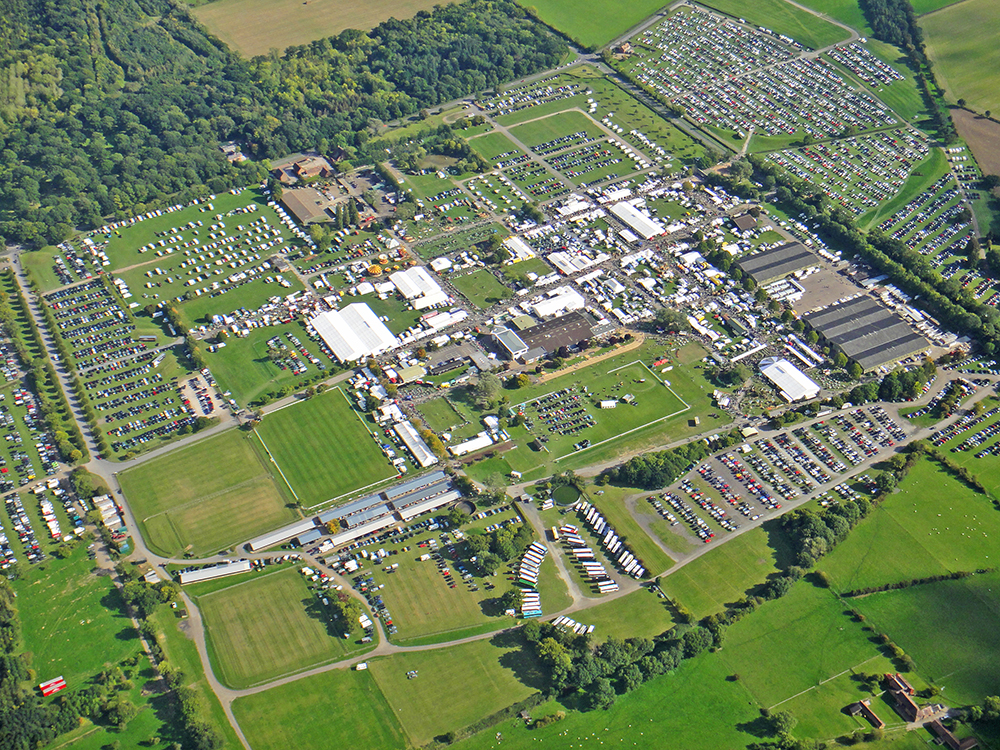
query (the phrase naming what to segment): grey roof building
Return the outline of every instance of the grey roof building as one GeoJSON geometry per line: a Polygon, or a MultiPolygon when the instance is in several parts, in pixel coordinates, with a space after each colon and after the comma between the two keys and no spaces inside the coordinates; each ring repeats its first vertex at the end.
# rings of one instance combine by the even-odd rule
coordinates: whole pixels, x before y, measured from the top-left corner
{"type": "Polygon", "coordinates": [[[819,264],[819,257],[800,242],[789,242],[778,247],[742,257],[736,260],[736,264],[746,273],[750,274],[758,284],[766,284],[784,277],[796,271],[819,264]]]}

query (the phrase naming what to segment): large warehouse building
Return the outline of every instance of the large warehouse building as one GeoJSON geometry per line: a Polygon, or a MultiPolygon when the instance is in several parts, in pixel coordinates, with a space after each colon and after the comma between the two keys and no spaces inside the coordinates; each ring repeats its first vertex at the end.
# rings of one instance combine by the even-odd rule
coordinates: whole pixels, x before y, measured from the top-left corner
{"type": "Polygon", "coordinates": [[[928,348],[928,341],[912,329],[901,316],[885,307],[868,294],[856,297],[804,315],[804,319],[828,341],[836,346],[850,359],[858,363],[864,371],[869,371],[918,353],[928,348]]]}
{"type": "Polygon", "coordinates": [[[331,350],[336,358],[342,362],[355,362],[371,356],[376,356],[390,350],[398,345],[397,339],[366,303],[353,303],[340,310],[324,312],[309,322],[331,350]]]}
{"type": "Polygon", "coordinates": [[[775,357],[767,357],[762,360],[759,365],[761,373],[777,387],[781,396],[790,403],[812,399],[819,395],[820,386],[786,359],[775,357]]]}
{"type": "Polygon", "coordinates": [[[610,209],[611,213],[627,225],[635,232],[646,240],[664,234],[666,230],[661,223],[642,212],[630,203],[622,202],[614,205],[610,209]]]}
{"type": "Polygon", "coordinates": [[[801,243],[795,242],[789,242],[772,249],[754,253],[740,258],[735,262],[745,273],[750,274],[757,283],[761,285],[775,281],[797,271],[820,264],[818,256],[801,243]]]}

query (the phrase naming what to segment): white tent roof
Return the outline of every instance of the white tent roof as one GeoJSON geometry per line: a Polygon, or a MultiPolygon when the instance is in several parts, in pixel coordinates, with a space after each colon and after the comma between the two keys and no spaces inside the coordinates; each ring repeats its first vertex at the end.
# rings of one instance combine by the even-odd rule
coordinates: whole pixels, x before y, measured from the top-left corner
{"type": "Polygon", "coordinates": [[[528,305],[539,318],[548,318],[561,313],[581,309],[586,306],[586,300],[574,289],[568,286],[562,286],[552,290],[546,298],[538,302],[528,305]]]}
{"type": "Polygon", "coordinates": [[[663,234],[665,230],[662,224],[639,211],[636,207],[625,201],[614,205],[609,209],[613,214],[627,224],[645,240],[663,234]]]}
{"type": "Polygon", "coordinates": [[[406,299],[411,299],[439,291],[439,285],[423,266],[414,266],[408,269],[390,274],[389,279],[406,299]]]}
{"type": "Polygon", "coordinates": [[[340,310],[323,313],[311,320],[311,324],[340,361],[351,362],[380,354],[398,345],[398,341],[366,303],[353,303],[340,310]]]}
{"type": "Polygon", "coordinates": [[[820,386],[813,381],[785,358],[769,357],[760,361],[760,370],[779,390],[783,398],[790,402],[814,398],[820,393],[820,386]]]}

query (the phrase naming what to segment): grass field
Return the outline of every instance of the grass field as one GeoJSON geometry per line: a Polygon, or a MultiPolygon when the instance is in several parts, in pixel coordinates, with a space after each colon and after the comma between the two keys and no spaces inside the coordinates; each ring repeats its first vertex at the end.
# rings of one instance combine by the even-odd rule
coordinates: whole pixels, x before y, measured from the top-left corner
{"type": "Polygon", "coordinates": [[[264,55],[272,49],[283,50],[291,45],[299,45],[337,34],[348,28],[367,30],[391,18],[408,18],[421,10],[431,10],[436,3],[425,0],[379,0],[360,6],[341,3],[336,0],[312,0],[308,4],[293,0],[221,0],[194,9],[194,15],[213,34],[246,56],[264,55]]]}
{"type": "Polygon", "coordinates": [[[91,572],[94,565],[87,557],[83,546],[78,546],[67,560],[53,559],[45,563],[44,568],[23,566],[24,575],[14,582],[21,625],[24,649],[28,656],[28,665],[34,670],[40,681],[63,675],[71,686],[78,686],[99,672],[106,662],[116,663],[141,649],[138,635],[124,611],[121,597],[108,577],[97,577],[91,572]]]}
{"type": "Polygon", "coordinates": [[[339,389],[334,389],[323,394],[266,415],[256,431],[300,502],[308,507],[346,494],[396,475],[388,460],[339,389]]]}
{"type": "Polygon", "coordinates": [[[596,627],[593,636],[597,642],[604,642],[608,637],[625,638],[633,637],[650,638],[661,635],[672,627],[673,621],[664,601],[648,590],[639,590],[618,599],[594,606],[571,616],[579,622],[596,627]]]}
{"type": "Polygon", "coordinates": [[[645,532],[626,507],[625,497],[642,491],[631,488],[609,487],[603,487],[604,495],[597,495],[598,488],[588,488],[587,499],[601,511],[610,525],[614,527],[619,536],[626,544],[635,556],[639,558],[652,577],[670,570],[674,563],[673,559],[645,532]]]}
{"type": "Polygon", "coordinates": [[[592,138],[598,138],[604,135],[604,131],[597,127],[589,116],[580,111],[565,111],[553,115],[534,120],[510,129],[511,134],[527,146],[532,148],[541,144],[550,142],[557,138],[582,131],[592,138]]]}
{"type": "Polygon", "coordinates": [[[22,264],[32,278],[37,282],[42,293],[46,293],[63,285],[54,272],[54,257],[62,254],[56,247],[48,246],[35,251],[25,252],[21,255],[22,264]]]}
{"type": "Polygon", "coordinates": [[[899,492],[891,496],[873,511],[819,566],[831,576],[837,589],[842,591],[965,570],[996,566],[1000,558],[997,542],[1000,537],[1000,516],[988,498],[969,489],[932,463],[925,460],[916,464],[902,483],[899,492]]]}
{"type": "Polygon", "coordinates": [[[406,745],[402,729],[370,672],[333,670],[238,699],[233,703],[233,711],[254,750],[285,750],[291,748],[357,747],[384,750],[402,750],[406,745]]]}
{"type": "Polygon", "coordinates": [[[441,396],[422,402],[419,407],[420,413],[424,418],[429,428],[438,432],[448,431],[467,420],[454,408],[445,396],[441,396]]]}
{"type": "Polygon", "coordinates": [[[744,533],[711,550],[673,573],[661,579],[661,587],[664,592],[690,609],[698,618],[721,611],[726,603],[741,599],[748,588],[764,582],[766,578],[777,570],[777,554],[769,544],[768,531],[760,527],[744,533]]]}
{"type": "Polygon", "coordinates": [[[146,539],[153,548],[168,556],[175,556],[187,550],[197,555],[220,550],[296,518],[295,512],[286,506],[287,501],[253,446],[253,438],[242,432],[230,430],[144,463],[121,474],[119,480],[131,508],[146,539]]]}
{"type": "Polygon", "coordinates": [[[860,34],[870,36],[871,32],[864,15],[857,0],[803,0],[799,4],[804,5],[816,11],[827,15],[858,30],[860,34]]]}
{"type": "Polygon", "coordinates": [[[478,269],[469,274],[453,277],[448,280],[475,306],[482,309],[486,309],[512,296],[510,289],[500,283],[492,273],[485,269],[478,269]]]}
{"type": "Polygon", "coordinates": [[[488,160],[495,163],[500,155],[514,152],[521,154],[525,153],[514,144],[504,133],[492,132],[477,137],[471,138],[469,142],[473,149],[479,153],[488,160]]]}
{"type": "Polygon", "coordinates": [[[221,681],[233,688],[244,688],[322,663],[336,660],[355,650],[353,641],[343,639],[339,628],[325,619],[321,604],[309,590],[298,570],[287,569],[198,597],[198,604],[203,614],[214,671],[221,681]]]}
{"type": "Polygon", "coordinates": [[[450,730],[465,727],[494,712],[526,698],[542,686],[542,678],[534,661],[525,650],[520,650],[519,638],[501,635],[488,639],[437,650],[402,653],[371,661],[369,669],[412,745],[419,746],[450,730]],[[419,672],[416,679],[408,679],[406,673],[412,670],[419,672]]]}
{"type": "MultiPolygon", "coordinates": [[[[809,47],[816,49],[840,42],[850,36],[846,30],[780,0],[758,0],[750,5],[743,0],[708,0],[704,4],[736,18],[742,18],[750,23],[765,27],[777,33],[786,35],[809,47]]],[[[821,0],[825,7],[829,0],[821,0]]]]}
{"type": "Polygon", "coordinates": [[[584,46],[595,48],[605,45],[624,33],[664,6],[663,0],[640,0],[634,3],[627,0],[610,0],[588,8],[588,12],[581,14],[579,5],[565,0],[532,0],[523,4],[532,9],[543,22],[557,29],[584,46]]]}
{"type": "Polygon", "coordinates": [[[995,572],[958,581],[948,581],[871,595],[851,602],[863,613],[874,628],[889,635],[915,661],[918,672],[931,679],[941,688],[949,703],[978,703],[987,695],[996,695],[1000,689],[1000,675],[995,668],[996,655],[1000,649],[1000,632],[995,626],[1000,613],[1000,573],[995,572]]]}
{"type": "Polygon", "coordinates": [[[953,102],[963,97],[973,109],[1000,111],[1000,60],[993,52],[992,40],[1000,36],[1000,6],[993,0],[966,0],[922,17],[920,24],[923,30],[928,54],[935,64],[935,75],[953,102]]]}

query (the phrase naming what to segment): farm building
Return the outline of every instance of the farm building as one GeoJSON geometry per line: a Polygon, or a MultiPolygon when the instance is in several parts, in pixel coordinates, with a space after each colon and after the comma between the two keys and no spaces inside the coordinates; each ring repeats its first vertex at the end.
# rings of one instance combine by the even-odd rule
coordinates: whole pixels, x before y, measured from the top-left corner
{"type": "Polygon", "coordinates": [[[497,343],[501,352],[507,355],[511,360],[515,360],[527,353],[529,348],[519,336],[508,328],[503,327],[493,330],[491,335],[492,339],[497,343]]]}
{"type": "Polygon", "coordinates": [[[738,259],[736,263],[745,273],[750,274],[758,285],[770,283],[797,271],[819,264],[819,257],[804,245],[797,242],[789,242],[772,249],[759,252],[738,259]]]}
{"type": "Polygon", "coordinates": [[[538,348],[549,354],[557,351],[562,347],[573,347],[583,341],[592,339],[593,333],[593,325],[591,319],[583,313],[574,311],[541,323],[520,332],[520,338],[528,349],[538,348]]]}
{"type": "Polygon", "coordinates": [[[850,359],[858,363],[864,371],[869,371],[923,351],[928,345],[927,340],[912,329],[901,316],[885,307],[874,298],[867,295],[861,295],[803,315],[804,319],[828,341],[836,346],[850,359]]]}
{"type": "Polygon", "coordinates": [[[353,362],[383,353],[397,346],[398,342],[395,337],[366,303],[353,303],[340,310],[325,312],[312,319],[310,323],[334,354],[336,358],[342,362],[353,362]]]}
{"type": "Polygon", "coordinates": [[[284,190],[281,200],[282,203],[299,223],[303,225],[326,221],[332,218],[329,210],[335,203],[316,189],[309,187],[284,190]]]}
{"type": "Polygon", "coordinates": [[[747,213],[733,218],[733,222],[739,230],[744,231],[755,228],[758,223],[757,219],[751,214],[747,213]]]}
{"type": "Polygon", "coordinates": [[[760,361],[760,372],[777,387],[781,396],[790,403],[814,398],[820,393],[820,386],[813,381],[786,359],[774,357],[768,357],[760,361]]]}
{"type": "Polygon", "coordinates": [[[610,212],[631,228],[638,235],[647,240],[665,233],[665,228],[660,222],[647,215],[628,202],[622,202],[610,207],[610,212]]]}

